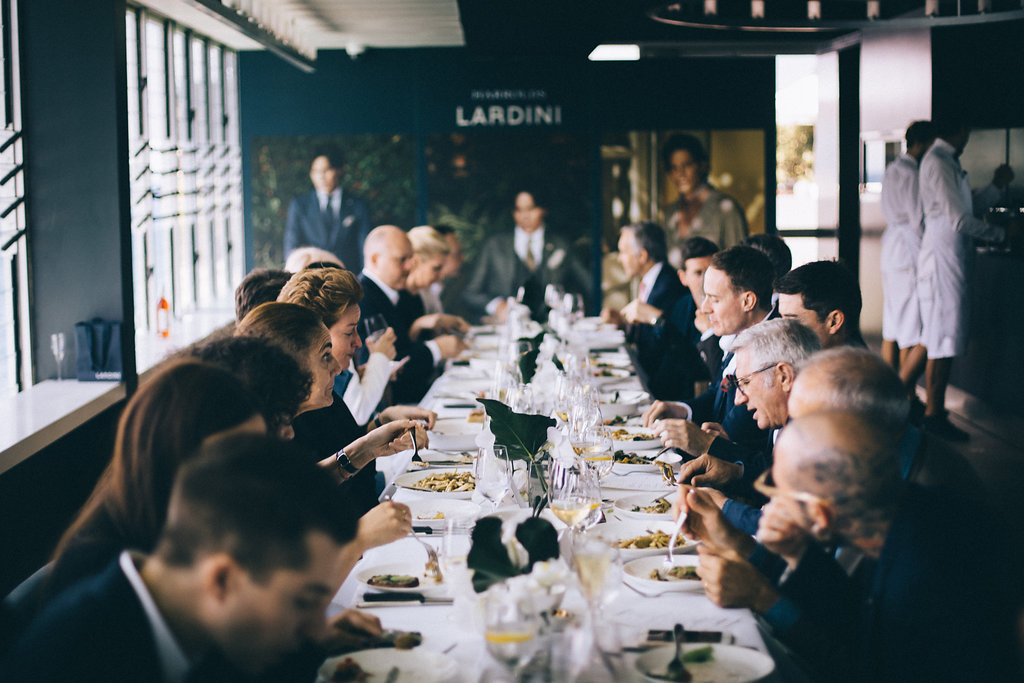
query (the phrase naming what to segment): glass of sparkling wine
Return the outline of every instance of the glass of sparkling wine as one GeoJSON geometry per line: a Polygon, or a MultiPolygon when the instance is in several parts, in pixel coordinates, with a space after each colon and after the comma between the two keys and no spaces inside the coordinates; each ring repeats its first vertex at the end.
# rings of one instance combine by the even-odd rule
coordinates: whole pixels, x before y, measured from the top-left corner
{"type": "Polygon", "coordinates": [[[599,477],[603,478],[611,473],[614,463],[614,451],[610,431],[602,425],[586,427],[576,438],[569,440],[576,454],[588,462],[597,472],[599,477]]]}
{"type": "Polygon", "coordinates": [[[530,660],[538,648],[540,620],[538,613],[527,595],[521,591],[513,590],[506,584],[494,584],[484,596],[485,641],[487,649],[493,658],[511,671],[513,680],[519,680],[519,672],[530,660]]]}
{"type": "Polygon", "coordinates": [[[622,568],[621,559],[617,548],[606,540],[586,535],[580,535],[574,539],[572,564],[579,583],[580,590],[588,604],[592,615],[595,619],[603,601],[611,597],[617,592],[622,576],[622,568]]]}
{"type": "Polygon", "coordinates": [[[570,464],[558,459],[553,459],[550,466],[550,483],[549,494],[552,513],[569,527],[570,534],[574,535],[582,529],[584,523],[593,511],[600,507],[601,495],[597,472],[582,459],[577,459],[570,464]]]}

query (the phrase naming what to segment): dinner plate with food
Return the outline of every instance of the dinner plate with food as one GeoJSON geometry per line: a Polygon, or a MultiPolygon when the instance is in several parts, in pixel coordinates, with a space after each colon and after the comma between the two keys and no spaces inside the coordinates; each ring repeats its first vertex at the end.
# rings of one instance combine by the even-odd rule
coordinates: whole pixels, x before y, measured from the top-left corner
{"type": "Polygon", "coordinates": [[[599,386],[617,383],[633,376],[633,372],[629,368],[606,367],[597,367],[592,369],[591,379],[593,384],[599,386]]]}
{"type": "Polygon", "coordinates": [[[698,557],[692,554],[675,556],[671,565],[667,564],[667,556],[652,556],[636,558],[625,563],[623,567],[623,576],[625,581],[641,591],[651,594],[670,591],[699,591],[703,589],[701,580],[697,573],[698,557]]]}
{"type": "Polygon", "coordinates": [[[318,671],[317,683],[334,683],[343,681],[409,683],[440,683],[444,681],[461,681],[466,679],[460,671],[458,662],[450,656],[421,648],[410,650],[378,649],[360,651],[327,659],[318,671]],[[388,677],[393,668],[398,670],[393,679],[388,677]]]}
{"type": "Polygon", "coordinates": [[[447,498],[416,499],[407,503],[412,515],[412,526],[417,527],[427,527],[434,531],[444,531],[447,519],[475,519],[480,513],[480,507],[471,501],[447,498]]]}
{"type": "Polygon", "coordinates": [[[653,493],[647,493],[628,496],[616,500],[613,507],[615,514],[621,518],[662,521],[670,521],[672,517],[671,507],[677,496],[677,492],[674,490],[666,495],[660,496],[653,493]]]}
{"type": "Polygon", "coordinates": [[[378,591],[402,593],[419,593],[435,595],[439,592],[443,593],[447,586],[444,582],[438,583],[428,572],[426,568],[426,553],[420,548],[419,555],[424,558],[423,562],[413,561],[375,565],[361,570],[356,573],[356,580],[367,587],[378,591]]]}
{"type": "Polygon", "coordinates": [[[430,446],[435,449],[446,450],[470,450],[476,448],[476,437],[482,428],[482,417],[479,421],[470,421],[469,416],[461,417],[444,418],[436,420],[433,428],[428,433],[430,446]]]}
{"type": "MultiPolygon", "coordinates": [[[[597,535],[618,547],[623,560],[628,561],[639,557],[667,555],[667,550],[674,525],[673,521],[658,521],[624,520],[609,522],[595,526],[588,533],[597,535]]],[[[674,552],[691,552],[696,548],[697,542],[688,540],[681,533],[674,552]]]]}
{"type": "Polygon", "coordinates": [[[613,472],[624,474],[635,472],[657,472],[658,468],[653,459],[657,452],[651,451],[645,454],[630,450],[619,449],[614,452],[613,459],[613,472]]]}
{"type": "MultiPolygon", "coordinates": [[[[763,679],[775,669],[774,661],[768,654],[751,649],[733,645],[716,644],[684,643],[682,647],[684,668],[689,672],[691,677],[686,679],[706,683],[749,683],[763,679]]],[[[681,679],[666,677],[668,664],[675,656],[675,646],[670,645],[649,650],[636,658],[635,667],[647,680],[660,681],[681,679]]]]}
{"type": "Polygon", "coordinates": [[[394,483],[398,486],[409,490],[441,497],[460,499],[468,499],[472,497],[475,487],[475,480],[473,474],[466,469],[432,469],[427,471],[409,472],[399,475],[394,479],[394,483]]]}
{"type": "Polygon", "coordinates": [[[658,448],[661,447],[661,440],[653,431],[648,428],[638,427],[626,427],[616,427],[611,430],[611,435],[616,449],[629,450],[636,451],[637,450],[658,448]]]}

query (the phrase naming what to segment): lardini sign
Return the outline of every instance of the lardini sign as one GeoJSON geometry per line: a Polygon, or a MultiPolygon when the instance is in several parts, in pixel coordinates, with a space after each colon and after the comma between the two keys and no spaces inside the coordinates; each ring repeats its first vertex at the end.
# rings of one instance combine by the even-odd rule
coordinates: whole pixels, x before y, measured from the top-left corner
{"type": "Polygon", "coordinates": [[[558,126],[562,124],[562,105],[549,104],[547,92],[539,89],[473,89],[470,94],[470,99],[476,103],[469,106],[456,105],[455,118],[457,127],[477,127],[558,126]]]}

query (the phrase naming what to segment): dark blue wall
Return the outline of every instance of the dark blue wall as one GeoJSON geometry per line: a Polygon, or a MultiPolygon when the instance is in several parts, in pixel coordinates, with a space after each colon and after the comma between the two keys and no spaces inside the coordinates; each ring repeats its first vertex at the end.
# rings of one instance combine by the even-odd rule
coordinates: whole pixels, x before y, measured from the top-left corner
{"type": "MultiPolygon", "coordinates": [[[[239,62],[244,185],[247,198],[251,188],[251,140],[258,136],[382,133],[429,134],[462,130],[468,132],[514,130],[510,128],[458,127],[455,108],[461,105],[468,120],[475,105],[497,103],[474,101],[472,91],[498,89],[543,91],[545,99],[537,103],[562,106],[562,129],[591,133],[595,162],[603,131],[676,128],[761,129],[766,130],[766,163],[774,167],[774,60],[770,58],[653,60],[624,63],[597,63],[561,60],[475,60],[464,49],[369,50],[354,61],[343,51],[320,52],[315,73],[305,74],[267,52],[241,52],[239,62]]],[[[594,163],[594,198],[599,197],[599,170],[594,163]]],[[[594,211],[595,235],[600,235],[599,212],[594,211]]],[[[428,197],[419,197],[423,221],[428,197]]],[[[248,240],[252,232],[247,203],[246,219],[248,240]]],[[[425,183],[420,176],[417,185],[422,196],[425,183]]],[[[251,260],[251,241],[246,249],[251,260]]]]}

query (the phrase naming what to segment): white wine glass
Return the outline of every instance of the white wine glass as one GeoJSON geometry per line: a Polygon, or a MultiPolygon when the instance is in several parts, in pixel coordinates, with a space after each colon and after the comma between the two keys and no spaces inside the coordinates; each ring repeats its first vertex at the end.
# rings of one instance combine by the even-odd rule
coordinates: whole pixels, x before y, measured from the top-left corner
{"type": "Polygon", "coordinates": [[[600,508],[601,494],[597,472],[579,457],[570,462],[555,457],[550,465],[549,506],[553,514],[568,526],[571,538],[582,529],[585,522],[593,511],[600,508]]]}
{"type": "Polygon", "coordinates": [[[614,543],[602,538],[586,534],[580,534],[574,539],[572,561],[574,571],[578,580],[580,590],[590,609],[595,625],[602,604],[612,599],[618,592],[622,579],[622,562],[619,550],[614,543]]]}
{"type": "Polygon", "coordinates": [[[603,478],[611,473],[614,463],[614,457],[613,442],[609,430],[603,425],[591,425],[576,434],[570,436],[570,443],[575,453],[595,469],[599,477],[603,478]]]}
{"type": "Polygon", "coordinates": [[[495,445],[488,448],[483,447],[479,448],[473,464],[473,471],[476,490],[491,503],[491,511],[495,510],[502,499],[509,490],[512,484],[511,477],[511,466],[505,446],[495,445]]]}
{"type": "Polygon", "coordinates": [[[541,624],[538,612],[527,594],[505,583],[499,583],[491,587],[484,595],[484,619],[486,647],[491,656],[509,670],[514,681],[519,679],[522,669],[531,659],[539,647],[539,633],[541,624]]]}

